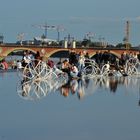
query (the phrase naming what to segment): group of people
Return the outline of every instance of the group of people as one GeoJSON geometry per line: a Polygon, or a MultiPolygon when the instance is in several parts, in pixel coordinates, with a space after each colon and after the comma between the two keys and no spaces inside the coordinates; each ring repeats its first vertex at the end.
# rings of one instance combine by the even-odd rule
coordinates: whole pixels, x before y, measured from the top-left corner
{"type": "Polygon", "coordinates": [[[108,62],[111,64],[117,64],[117,62],[120,66],[124,66],[126,64],[127,60],[129,60],[131,58],[135,58],[139,60],[140,62],[140,51],[137,55],[137,53],[127,52],[129,53],[123,52],[122,53],[120,58],[119,58],[112,54],[108,51],[103,51],[105,52],[98,51],[100,52],[96,52],[96,53],[93,57],[93,58],[98,65],[101,65],[102,63],[105,64],[108,62]]]}
{"type": "MultiPolygon", "coordinates": [[[[72,51],[69,55],[70,56],[62,61],[62,63],[61,61],[59,66],[52,60],[48,58],[46,60],[46,64],[51,68],[55,69],[53,70],[60,73],[67,73],[70,77],[74,78],[78,78],[80,76],[81,72],[85,65],[85,61],[88,55],[88,59],[89,58],[88,54],[84,53],[86,52],[81,52],[77,53],[74,51],[72,51]]],[[[38,52],[35,54],[34,55],[28,51],[25,51],[24,54],[22,61],[22,63],[20,64],[18,64],[18,68],[23,67],[24,67],[28,64],[33,60],[36,62],[34,63],[38,63],[38,60],[43,60],[43,58],[41,57],[39,52],[38,52]]]]}
{"type": "MultiPolygon", "coordinates": [[[[94,59],[95,61],[99,66],[100,67],[104,65],[106,65],[106,68],[108,69],[112,68],[109,66],[113,65],[115,70],[121,70],[118,68],[124,67],[125,64],[128,59],[132,58],[136,58],[140,59],[139,55],[134,54],[131,52],[128,54],[122,53],[120,58],[119,59],[113,55],[106,51],[102,53],[103,52],[97,52],[94,57],[90,58],[88,52],[83,51],[79,52],[75,52],[73,49],[69,54],[69,56],[65,59],[63,61],[59,62],[60,65],[55,64],[51,59],[47,59],[47,62],[46,62],[50,67],[55,69],[56,70],[60,72],[66,72],[70,77],[75,78],[79,78],[81,76],[83,68],[86,66],[88,59],[94,59]]],[[[37,60],[42,60],[42,57],[41,57],[39,52],[38,52],[34,55],[31,53],[27,51],[25,51],[23,58],[22,65],[23,67],[31,61],[32,59],[37,60]]]]}
{"type": "Polygon", "coordinates": [[[75,51],[71,51],[68,58],[61,62],[61,66],[59,67],[63,72],[67,72],[70,77],[75,78],[79,78],[81,75],[81,73],[84,67],[85,67],[85,63],[86,59],[89,59],[89,57],[88,53],[84,52],[85,51],[76,53],[75,51]]]}
{"type": "MultiPolygon", "coordinates": [[[[132,52],[126,53],[123,52],[121,55],[121,57],[119,59],[113,55],[108,52],[96,52],[96,54],[91,58],[90,57],[88,53],[88,52],[83,51],[77,52],[76,53],[73,49],[69,54],[69,56],[65,59],[58,64],[60,64],[59,66],[56,64],[51,59],[47,59],[46,62],[51,68],[55,68],[57,71],[59,68],[59,71],[68,73],[69,76],[73,78],[77,78],[80,77],[83,69],[86,65],[86,62],[88,59],[94,59],[95,61],[99,66],[99,67],[105,64],[108,66],[108,70],[110,68],[109,65],[112,64],[118,67],[123,67],[128,59],[132,58],[136,58],[140,60],[140,53],[138,54],[134,53],[134,55],[132,52]]],[[[36,54],[34,54],[29,51],[24,51],[23,57],[22,60],[17,60],[16,63],[16,68],[23,68],[33,60],[35,60],[35,63],[38,63],[38,60],[42,60],[43,59],[40,55],[40,53],[38,50],[36,54]]],[[[0,64],[2,69],[8,69],[8,63],[4,60],[2,60],[0,64]]]]}
{"type": "MultiPolygon", "coordinates": [[[[50,59],[46,59],[45,63],[57,73],[55,74],[63,73],[67,73],[70,78],[66,84],[61,87],[61,94],[66,97],[71,93],[73,94],[77,93],[79,99],[81,99],[85,94],[84,89],[87,84],[86,83],[81,77],[82,73],[82,70],[85,68],[86,64],[85,62],[90,59],[89,54],[83,51],[84,52],[79,52],[71,51],[68,57],[62,60],[58,63],[56,63],[52,60],[50,59]]],[[[21,64],[19,64],[19,67],[23,67],[25,66],[34,60],[35,64],[38,63],[38,60],[43,60],[42,56],[41,58],[39,51],[35,54],[34,55],[27,51],[25,51],[21,64]]],[[[100,60],[100,62],[97,58],[99,57],[99,56],[96,58],[91,58],[93,59],[98,62],[97,63],[101,63],[101,62],[106,65],[106,69],[110,70],[110,64],[112,63],[109,61],[114,59],[113,57],[111,60],[111,56],[109,53],[105,53],[107,54],[104,54],[104,59],[100,60]]],[[[112,84],[111,82],[111,87],[110,87],[113,92],[117,89],[116,88],[117,83],[112,84]]],[[[120,59],[120,63],[122,60],[124,57],[122,56],[127,54],[123,53],[120,59]]],[[[130,52],[129,57],[134,57],[130,52]]],[[[122,65],[121,63],[117,64],[118,65],[122,65]]],[[[113,64],[116,65],[116,64],[116,63],[113,64]]],[[[135,56],[136,59],[137,57],[135,56]]],[[[118,61],[114,61],[116,62],[118,61]]],[[[84,80],[86,80],[85,78],[84,80]]]]}

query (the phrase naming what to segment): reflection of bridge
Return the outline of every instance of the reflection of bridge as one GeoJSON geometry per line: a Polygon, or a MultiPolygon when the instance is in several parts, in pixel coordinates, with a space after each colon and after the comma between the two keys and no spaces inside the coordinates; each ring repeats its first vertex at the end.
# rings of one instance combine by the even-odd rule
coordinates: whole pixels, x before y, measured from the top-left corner
{"type": "Polygon", "coordinates": [[[73,50],[75,50],[77,52],[84,51],[88,52],[90,57],[94,56],[97,51],[103,51],[101,52],[108,51],[112,54],[113,54],[118,57],[120,57],[120,55],[124,52],[128,53],[129,52],[135,53],[134,52],[138,53],[140,51],[135,49],[131,49],[127,50],[125,49],[111,48],[113,49],[105,48],[104,49],[98,48],[70,48],[54,47],[39,46],[31,45],[32,46],[28,45],[6,45],[2,44],[1,46],[0,44],[0,57],[1,59],[5,57],[11,53],[11,52],[15,52],[15,51],[17,52],[23,50],[28,50],[35,53],[38,51],[40,52],[41,56],[49,57],[55,54],[62,52],[67,52],[73,50]]]}

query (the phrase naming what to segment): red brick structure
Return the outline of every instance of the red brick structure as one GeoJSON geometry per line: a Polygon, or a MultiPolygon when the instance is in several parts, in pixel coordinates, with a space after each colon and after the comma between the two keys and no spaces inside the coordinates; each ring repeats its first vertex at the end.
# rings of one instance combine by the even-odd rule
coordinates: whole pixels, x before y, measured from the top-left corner
{"type": "Polygon", "coordinates": [[[88,52],[90,57],[94,56],[96,53],[97,52],[101,52],[99,51],[105,52],[103,51],[108,51],[112,54],[113,54],[118,57],[120,57],[123,52],[127,53],[131,52],[133,53],[137,53],[138,55],[139,51],[140,50],[132,49],[128,49],[130,50],[125,49],[111,48],[113,49],[103,48],[104,49],[100,48],[81,48],[83,47],[79,48],[67,48],[48,46],[50,47],[46,46],[42,46],[28,45],[9,45],[5,44],[7,45],[2,44],[1,46],[0,44],[0,57],[1,59],[5,57],[12,52],[17,51],[24,50],[28,50],[35,53],[38,51],[40,52],[41,56],[48,57],[49,57],[55,53],[59,52],[63,52],[74,51],[79,52],[83,51],[88,52]]]}

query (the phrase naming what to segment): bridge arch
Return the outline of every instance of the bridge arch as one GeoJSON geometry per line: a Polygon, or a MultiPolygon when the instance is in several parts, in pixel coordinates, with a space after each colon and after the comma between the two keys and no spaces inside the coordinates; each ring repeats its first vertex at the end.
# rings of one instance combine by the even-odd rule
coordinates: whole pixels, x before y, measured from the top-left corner
{"type": "Polygon", "coordinates": [[[54,51],[50,53],[49,57],[62,57],[60,58],[65,57],[65,58],[69,57],[69,50],[63,49],[65,50],[60,50],[54,51]]]}
{"type": "MultiPolygon", "coordinates": [[[[111,52],[109,52],[107,53],[115,57],[120,58],[120,55],[117,53],[111,52]]],[[[90,58],[92,58],[96,57],[96,53],[92,53],[92,55],[90,55],[90,58]]],[[[106,51],[102,52],[103,55],[104,52],[106,51]]]]}
{"type": "Polygon", "coordinates": [[[59,54],[62,52],[63,53],[62,56],[64,53],[64,57],[67,53],[67,57],[68,55],[70,50],[65,48],[58,48],[54,49],[51,49],[48,53],[47,51],[45,56],[47,57],[51,57],[59,54]]]}
{"type": "Polygon", "coordinates": [[[121,54],[114,51],[111,51],[109,52],[119,58],[121,57],[121,54]]]}
{"type": "Polygon", "coordinates": [[[36,51],[34,49],[30,48],[16,47],[17,48],[11,47],[7,48],[2,48],[1,51],[0,60],[4,59],[5,58],[11,53],[15,51],[19,51],[17,50],[22,51],[27,50],[33,52],[31,53],[36,53],[36,51]]]}
{"type": "Polygon", "coordinates": [[[92,56],[91,59],[94,59],[97,63],[101,64],[99,63],[105,62],[103,63],[111,62],[109,63],[114,64],[115,63],[117,59],[115,58],[120,58],[118,56],[111,52],[109,52],[105,51],[101,53],[97,53],[92,56]]]}
{"type": "Polygon", "coordinates": [[[7,56],[11,53],[15,51],[26,51],[27,50],[33,53],[36,53],[36,51],[30,48],[24,48],[20,47],[22,48],[13,48],[6,52],[8,53],[6,54],[7,56]]]}

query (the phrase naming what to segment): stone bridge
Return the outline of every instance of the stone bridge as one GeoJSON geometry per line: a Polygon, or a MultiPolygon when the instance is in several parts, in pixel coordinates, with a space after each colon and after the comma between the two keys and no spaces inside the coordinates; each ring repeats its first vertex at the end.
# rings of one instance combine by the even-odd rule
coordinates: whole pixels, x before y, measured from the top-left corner
{"type": "Polygon", "coordinates": [[[120,57],[123,52],[127,53],[131,52],[133,53],[137,53],[138,55],[139,51],[138,49],[132,49],[126,50],[128,49],[111,48],[81,48],[83,47],[75,48],[68,48],[52,46],[51,47],[45,46],[26,45],[15,45],[1,44],[0,47],[0,59],[2,59],[9,55],[11,53],[17,51],[15,52],[21,51],[28,50],[34,53],[36,53],[38,51],[40,52],[41,56],[48,57],[50,57],[55,54],[63,52],[64,53],[68,53],[68,52],[73,50],[77,52],[79,52],[83,51],[88,52],[90,57],[94,56],[97,53],[95,52],[103,51],[101,52],[108,51],[112,54],[120,58],[120,57]]]}

